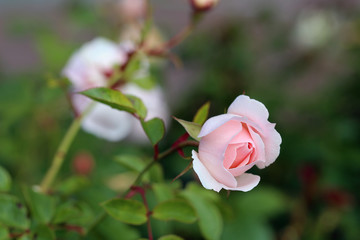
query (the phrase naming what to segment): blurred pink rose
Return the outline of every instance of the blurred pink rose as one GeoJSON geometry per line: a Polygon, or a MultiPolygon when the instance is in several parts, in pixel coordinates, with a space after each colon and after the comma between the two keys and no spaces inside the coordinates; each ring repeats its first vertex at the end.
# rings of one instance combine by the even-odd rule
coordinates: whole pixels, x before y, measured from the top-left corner
{"type": "MultiPolygon", "coordinates": [[[[63,75],[66,76],[73,85],[72,92],[79,92],[90,88],[107,86],[109,75],[115,66],[122,66],[128,59],[128,53],[134,50],[134,45],[129,41],[124,41],[120,45],[103,38],[96,38],[83,46],[73,55],[66,66],[63,71],[63,75]]],[[[97,103],[90,113],[82,120],[82,128],[86,131],[99,137],[111,141],[119,141],[131,135],[131,139],[144,142],[147,138],[137,120],[127,112],[116,110],[104,104],[97,103]]],[[[168,110],[163,91],[159,86],[152,89],[143,89],[132,83],[127,83],[116,89],[126,94],[130,94],[140,98],[148,109],[147,120],[151,118],[158,117],[168,123],[169,115],[168,110]]],[[[73,94],[71,99],[76,112],[82,113],[93,100],[79,94],[73,94]]],[[[134,74],[140,78],[145,77],[149,74],[149,63],[145,58],[140,69],[134,74]]]]}
{"type": "Polygon", "coordinates": [[[280,151],[281,137],[275,129],[275,124],[269,123],[268,118],[269,114],[266,108],[263,104],[244,95],[240,95],[230,106],[227,113],[208,119],[203,126],[199,135],[201,138],[199,148],[199,153],[193,151],[193,167],[199,178],[203,186],[208,189],[212,189],[218,192],[223,188],[229,190],[248,191],[255,187],[260,181],[260,177],[246,172],[255,165],[259,168],[266,167],[275,161],[278,156],[280,151]]]}

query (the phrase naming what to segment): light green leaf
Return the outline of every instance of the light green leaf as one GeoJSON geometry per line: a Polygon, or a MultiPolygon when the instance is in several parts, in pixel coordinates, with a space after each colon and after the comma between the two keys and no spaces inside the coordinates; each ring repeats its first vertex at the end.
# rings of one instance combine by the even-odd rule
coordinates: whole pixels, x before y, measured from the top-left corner
{"type": "Polygon", "coordinates": [[[24,188],[24,195],[31,212],[34,218],[38,220],[41,223],[45,224],[49,223],[51,219],[55,212],[56,203],[56,199],[53,197],[37,192],[36,192],[32,189],[28,188],[24,188]]]}
{"type": "Polygon", "coordinates": [[[0,240],[10,240],[9,236],[9,232],[7,228],[4,226],[0,224],[0,240]]]}
{"type": "Polygon", "coordinates": [[[65,195],[70,195],[83,189],[89,185],[90,183],[89,179],[87,177],[83,176],[73,176],[63,181],[57,186],[56,185],[56,190],[60,192],[65,195]]]}
{"type": "Polygon", "coordinates": [[[147,76],[139,78],[135,78],[130,81],[136,84],[140,87],[144,89],[150,90],[156,86],[156,82],[154,78],[150,75],[147,76]]]}
{"type": "Polygon", "coordinates": [[[147,220],[147,215],[146,217],[147,212],[145,206],[140,202],[136,200],[128,199],[114,199],[103,203],[102,205],[108,214],[114,218],[122,222],[129,224],[140,225],[146,222],[147,220]]]}
{"type": "Polygon", "coordinates": [[[147,114],[147,109],[146,107],[140,98],[137,97],[132,95],[126,95],[127,98],[131,101],[133,106],[136,111],[137,115],[142,119],[145,119],[147,114]]]}
{"type": "Polygon", "coordinates": [[[156,198],[158,202],[162,202],[174,198],[174,192],[173,190],[168,184],[164,183],[156,183],[152,185],[152,189],[154,192],[156,198]]]}
{"type": "Polygon", "coordinates": [[[162,120],[158,118],[154,118],[150,120],[145,122],[146,121],[141,121],[142,126],[152,145],[156,145],[163,137],[165,133],[165,128],[164,124],[162,120]]]}
{"type": "Polygon", "coordinates": [[[194,123],[199,123],[197,124],[203,125],[206,120],[207,119],[210,107],[210,102],[208,102],[204,104],[197,112],[193,120],[194,123]]]}
{"type": "Polygon", "coordinates": [[[184,239],[180,237],[172,234],[171,235],[167,235],[159,238],[159,240],[182,240],[184,239]]]}
{"type": "Polygon", "coordinates": [[[212,240],[216,240],[220,239],[221,233],[222,233],[223,223],[222,217],[220,213],[218,208],[210,201],[197,193],[186,187],[186,190],[182,192],[182,196],[186,198],[194,208],[198,216],[199,221],[199,225],[201,232],[205,239],[212,240]]]}
{"type": "Polygon", "coordinates": [[[11,187],[11,178],[9,174],[4,168],[0,166],[0,192],[2,191],[6,192],[4,191],[9,191],[11,187]]]}
{"type": "Polygon", "coordinates": [[[113,108],[131,113],[136,113],[136,110],[133,105],[131,101],[123,94],[119,91],[107,88],[99,87],[101,88],[94,88],[86,90],[82,92],[79,93],[83,95],[84,95],[94,100],[95,101],[105,104],[113,108]]]}
{"type": "Polygon", "coordinates": [[[201,125],[197,123],[185,121],[174,117],[174,119],[180,123],[185,129],[188,134],[193,138],[198,141],[200,141],[200,137],[199,139],[198,136],[201,130],[201,125]]]}
{"type": "Polygon", "coordinates": [[[28,229],[29,225],[29,221],[27,218],[27,212],[25,207],[16,197],[8,195],[2,194],[0,196],[0,223],[4,224],[5,226],[12,227],[24,230],[28,229]]]}
{"type": "Polygon", "coordinates": [[[119,155],[114,158],[115,161],[123,166],[129,170],[133,171],[140,172],[145,168],[146,164],[141,157],[134,155],[125,154],[123,155],[119,155]]]}
{"type": "Polygon", "coordinates": [[[163,221],[173,220],[185,223],[192,223],[196,221],[197,217],[195,212],[191,205],[186,201],[184,200],[176,199],[172,199],[174,200],[169,200],[165,202],[163,202],[156,206],[153,211],[153,217],[159,220],[165,220],[163,221]]]}

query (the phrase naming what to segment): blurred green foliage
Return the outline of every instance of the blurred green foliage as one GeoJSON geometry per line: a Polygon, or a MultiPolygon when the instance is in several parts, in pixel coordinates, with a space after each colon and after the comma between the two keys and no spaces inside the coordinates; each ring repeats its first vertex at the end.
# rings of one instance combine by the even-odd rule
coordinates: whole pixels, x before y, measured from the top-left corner
{"type": "MultiPolygon", "coordinates": [[[[317,50],[302,50],[293,46],[290,36],[293,25],[289,26],[278,21],[271,15],[260,15],[253,19],[243,19],[222,23],[218,31],[202,31],[191,36],[177,52],[187,66],[198,66],[197,84],[189,92],[185,93],[173,115],[184,119],[191,120],[199,107],[211,100],[210,116],[222,113],[235,97],[244,92],[248,95],[263,102],[269,109],[271,122],[275,122],[283,139],[281,154],[278,160],[268,168],[258,172],[262,179],[258,187],[249,193],[233,192],[226,196],[226,192],[214,193],[189,182],[195,178],[191,171],[175,182],[163,182],[163,177],[171,181],[189,163],[175,155],[168,157],[162,162],[163,170],[158,166],[145,177],[145,181],[151,179],[156,182],[147,193],[150,209],[173,198],[180,202],[187,200],[191,205],[184,205],[187,211],[195,210],[198,222],[189,224],[152,220],[153,231],[156,238],[170,234],[175,234],[186,239],[251,239],[258,240],[285,239],[358,239],[360,232],[358,225],[360,221],[359,197],[360,179],[360,94],[360,18],[355,15],[347,15],[340,46],[329,45],[317,50]],[[253,32],[254,27],[261,32],[261,37],[253,32]]],[[[94,222],[102,211],[100,203],[113,198],[128,187],[135,173],[141,171],[130,164],[152,155],[152,147],[146,146],[138,147],[129,142],[109,143],[83,132],[76,137],[54,189],[57,195],[51,197],[42,195],[24,185],[33,186],[39,183],[48,166],[58,144],[73,117],[64,91],[61,87],[51,87],[47,84],[48,74],[58,76],[64,63],[82,42],[66,40],[44,23],[22,22],[14,19],[8,23],[7,34],[29,35],[33,37],[45,68],[35,72],[25,73],[0,74],[0,149],[0,239],[5,239],[11,229],[24,230],[30,227],[39,239],[55,239],[53,229],[48,228],[49,224],[60,224],[64,222],[87,228],[94,222]],[[77,154],[84,151],[92,155],[95,162],[93,171],[87,176],[78,176],[72,165],[77,154]],[[30,224],[29,213],[35,220],[30,224]]],[[[70,1],[64,9],[76,32],[85,29],[88,33],[110,36],[115,35],[111,29],[116,25],[104,13],[78,1],[70,1]]],[[[75,230],[70,232],[65,228],[55,229],[57,239],[137,239],[146,236],[146,228],[129,226],[107,216],[85,237],[75,230]]],[[[161,149],[168,147],[185,131],[174,121],[165,141],[160,144],[161,149]]],[[[28,239],[25,235],[17,239],[28,239]]]]}

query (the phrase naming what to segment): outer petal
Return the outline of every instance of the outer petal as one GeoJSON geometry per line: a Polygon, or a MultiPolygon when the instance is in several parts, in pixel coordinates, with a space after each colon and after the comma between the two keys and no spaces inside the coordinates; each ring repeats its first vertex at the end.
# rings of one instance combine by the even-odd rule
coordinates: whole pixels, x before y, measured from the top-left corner
{"type": "Polygon", "coordinates": [[[251,190],[259,184],[260,178],[259,176],[247,173],[245,173],[236,178],[237,182],[237,187],[233,188],[227,188],[225,185],[224,189],[236,191],[241,191],[246,192],[251,190]]]}
{"type": "Polygon", "coordinates": [[[210,173],[207,168],[203,165],[201,161],[199,160],[197,152],[193,150],[192,152],[193,164],[193,168],[196,173],[198,176],[204,188],[213,190],[218,192],[223,188],[225,188],[225,186],[217,181],[210,173]]]}
{"type": "Polygon", "coordinates": [[[257,124],[246,117],[242,117],[237,115],[231,114],[223,114],[221,115],[215,116],[207,120],[203,126],[198,137],[203,137],[209,134],[222,125],[231,120],[237,120],[237,121],[246,123],[252,126],[253,126],[260,131],[261,131],[261,127],[257,124]]]}
{"type": "Polygon", "coordinates": [[[261,127],[266,126],[267,120],[269,116],[269,114],[267,108],[260,102],[256,100],[252,99],[245,95],[239,95],[230,106],[228,110],[228,113],[246,117],[251,120],[258,124],[261,127]]]}
{"type": "Polygon", "coordinates": [[[271,127],[268,128],[266,132],[262,137],[265,146],[265,150],[266,162],[257,164],[258,168],[263,168],[268,166],[274,162],[276,160],[280,153],[280,144],[282,143],[282,139],[280,135],[276,130],[275,127],[274,129],[275,124],[271,124],[271,127]]]}

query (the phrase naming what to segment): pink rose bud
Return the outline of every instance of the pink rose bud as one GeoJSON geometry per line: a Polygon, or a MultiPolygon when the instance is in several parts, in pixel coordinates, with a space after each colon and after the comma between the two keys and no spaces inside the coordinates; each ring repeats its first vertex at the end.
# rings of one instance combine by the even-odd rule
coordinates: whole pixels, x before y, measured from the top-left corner
{"type": "Polygon", "coordinates": [[[268,122],[269,112],[263,104],[244,95],[240,95],[230,106],[227,113],[208,119],[203,126],[198,137],[201,137],[198,153],[193,151],[192,155],[193,159],[193,167],[204,187],[219,192],[222,188],[227,190],[248,191],[254,188],[260,181],[260,177],[246,172],[255,165],[259,168],[265,168],[275,161],[279,154],[282,140],[280,135],[275,129],[275,124],[268,122]]]}
{"type": "Polygon", "coordinates": [[[74,158],[72,163],[72,167],[75,173],[81,175],[89,175],[92,171],[94,167],[95,164],[92,155],[86,152],[79,152],[74,158]]]}
{"type": "Polygon", "coordinates": [[[219,1],[220,0],[190,0],[193,7],[196,11],[204,11],[209,10],[215,6],[219,1]]]}
{"type": "Polygon", "coordinates": [[[144,18],[146,14],[147,5],[146,0],[120,0],[118,4],[119,14],[120,12],[120,17],[125,21],[132,21],[144,18]]]}

